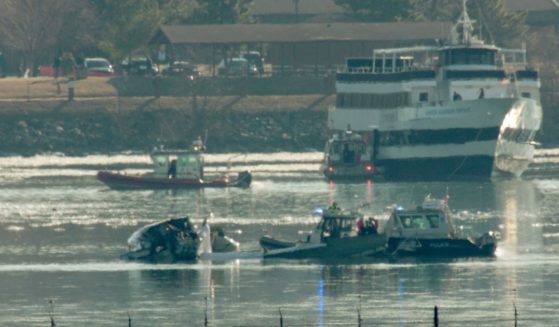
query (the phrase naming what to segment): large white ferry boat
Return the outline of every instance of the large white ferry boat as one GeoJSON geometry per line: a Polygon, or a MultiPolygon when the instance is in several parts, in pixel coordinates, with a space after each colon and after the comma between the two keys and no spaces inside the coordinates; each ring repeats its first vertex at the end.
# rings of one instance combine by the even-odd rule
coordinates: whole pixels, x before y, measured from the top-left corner
{"type": "Polygon", "coordinates": [[[374,50],[372,58],[349,58],[343,71],[338,72],[336,77],[337,105],[329,110],[328,125],[332,131],[344,131],[349,125],[352,130],[366,135],[366,140],[370,147],[376,171],[390,179],[441,179],[486,178],[499,174],[519,176],[532,160],[535,146],[534,138],[542,121],[538,71],[528,68],[525,49],[506,49],[487,44],[474,34],[473,21],[468,17],[465,0],[463,13],[451,31],[450,40],[437,46],[423,46],[374,50]]]}

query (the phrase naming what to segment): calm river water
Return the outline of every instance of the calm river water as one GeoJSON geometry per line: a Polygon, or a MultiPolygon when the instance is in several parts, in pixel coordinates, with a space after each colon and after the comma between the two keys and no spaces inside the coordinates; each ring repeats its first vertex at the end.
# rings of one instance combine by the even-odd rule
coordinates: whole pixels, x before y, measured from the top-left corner
{"type": "Polygon", "coordinates": [[[557,326],[559,318],[559,181],[553,171],[559,164],[559,151],[540,151],[530,180],[510,180],[487,182],[444,182],[327,184],[318,173],[319,153],[289,153],[238,155],[208,155],[209,171],[224,171],[219,167],[231,162],[233,170],[251,169],[255,181],[249,189],[212,189],[188,191],[112,191],[95,179],[95,171],[103,169],[125,169],[129,173],[147,171],[150,159],[141,155],[71,157],[49,156],[0,158],[0,326],[48,326],[51,309],[58,326],[127,326],[129,312],[134,326],[203,326],[206,311],[210,326],[279,326],[279,310],[283,313],[284,326],[357,326],[357,309],[361,308],[362,326],[431,326],[434,305],[439,306],[441,324],[445,326],[513,326],[514,304],[518,309],[519,326],[557,326]],[[387,207],[395,203],[405,206],[417,205],[428,194],[441,197],[449,189],[450,205],[458,226],[465,231],[477,233],[490,229],[498,231],[501,237],[496,258],[430,262],[393,262],[365,261],[330,264],[299,261],[262,261],[259,257],[258,239],[263,233],[294,240],[313,227],[317,220],[312,214],[313,209],[337,201],[342,207],[351,208],[370,203],[363,211],[384,221],[388,218],[387,207]],[[122,262],[118,256],[126,251],[126,239],[139,226],[166,218],[188,215],[198,224],[207,216],[212,224],[221,224],[231,236],[241,242],[243,253],[239,259],[189,264],[155,265],[122,262]]]}

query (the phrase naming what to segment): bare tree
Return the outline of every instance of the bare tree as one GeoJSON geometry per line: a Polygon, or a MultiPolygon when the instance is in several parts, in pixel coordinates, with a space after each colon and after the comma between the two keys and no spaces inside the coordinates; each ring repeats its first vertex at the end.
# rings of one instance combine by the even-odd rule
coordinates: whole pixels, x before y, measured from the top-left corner
{"type": "Polygon", "coordinates": [[[74,15],[70,15],[84,2],[72,0],[2,0],[0,3],[0,34],[2,37],[4,45],[21,51],[28,66],[34,67],[37,59],[41,54],[51,50],[57,45],[63,32],[65,27],[75,25],[66,20],[72,16],[74,20],[80,19],[74,15]]]}

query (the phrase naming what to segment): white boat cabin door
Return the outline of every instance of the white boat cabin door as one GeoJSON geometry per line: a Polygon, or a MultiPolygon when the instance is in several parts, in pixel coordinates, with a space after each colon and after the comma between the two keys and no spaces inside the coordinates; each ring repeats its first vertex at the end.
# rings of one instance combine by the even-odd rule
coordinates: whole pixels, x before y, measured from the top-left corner
{"type": "Polygon", "coordinates": [[[203,179],[204,159],[201,155],[197,154],[190,154],[186,155],[180,155],[177,159],[177,176],[181,178],[186,178],[203,179]]]}
{"type": "Polygon", "coordinates": [[[154,167],[154,176],[161,177],[180,178],[203,179],[204,159],[199,153],[190,153],[188,154],[179,154],[175,155],[163,154],[154,154],[151,156],[154,167]],[[175,165],[175,167],[171,166],[175,165]]]}

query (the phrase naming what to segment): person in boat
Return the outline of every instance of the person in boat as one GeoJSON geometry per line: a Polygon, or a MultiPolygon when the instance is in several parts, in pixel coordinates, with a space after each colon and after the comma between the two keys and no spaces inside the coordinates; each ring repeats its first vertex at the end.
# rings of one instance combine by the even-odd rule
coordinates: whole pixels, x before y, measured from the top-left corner
{"type": "Polygon", "coordinates": [[[175,254],[175,253],[177,249],[177,240],[183,237],[182,236],[183,231],[181,230],[176,226],[171,223],[169,223],[164,226],[164,232],[161,234],[165,236],[165,247],[171,254],[175,254]]]}
{"type": "Polygon", "coordinates": [[[206,218],[204,218],[202,225],[198,233],[198,235],[201,241],[201,249],[202,253],[212,253],[212,248],[211,229],[208,223],[206,218]]]}
{"type": "Polygon", "coordinates": [[[364,232],[365,234],[370,235],[374,235],[378,233],[378,223],[375,218],[369,217],[365,225],[364,232]]]}
{"type": "Polygon", "coordinates": [[[168,177],[173,179],[177,177],[177,160],[175,159],[173,159],[170,163],[168,171],[168,177]]]}
{"type": "Polygon", "coordinates": [[[337,202],[333,202],[331,206],[328,208],[328,212],[331,214],[336,214],[341,212],[341,209],[338,207],[337,202]]]}
{"type": "Polygon", "coordinates": [[[332,220],[332,223],[330,237],[333,238],[339,238],[341,235],[341,231],[337,221],[336,220],[332,220]]]}
{"type": "Polygon", "coordinates": [[[192,147],[194,151],[204,151],[205,149],[205,147],[203,141],[202,141],[200,136],[198,136],[198,138],[192,143],[192,147]]]}
{"type": "Polygon", "coordinates": [[[348,144],[344,144],[342,154],[343,160],[346,164],[349,160],[349,148],[348,144]]]}
{"type": "Polygon", "coordinates": [[[344,144],[342,154],[344,164],[345,163],[351,163],[354,161],[355,153],[352,149],[351,151],[349,144],[344,144]]]}
{"type": "Polygon", "coordinates": [[[357,231],[358,235],[362,235],[365,234],[365,223],[363,218],[361,216],[357,222],[356,227],[357,225],[357,231]]]}
{"type": "Polygon", "coordinates": [[[455,91],[453,95],[453,101],[458,101],[462,100],[462,98],[460,94],[455,91]]]}

